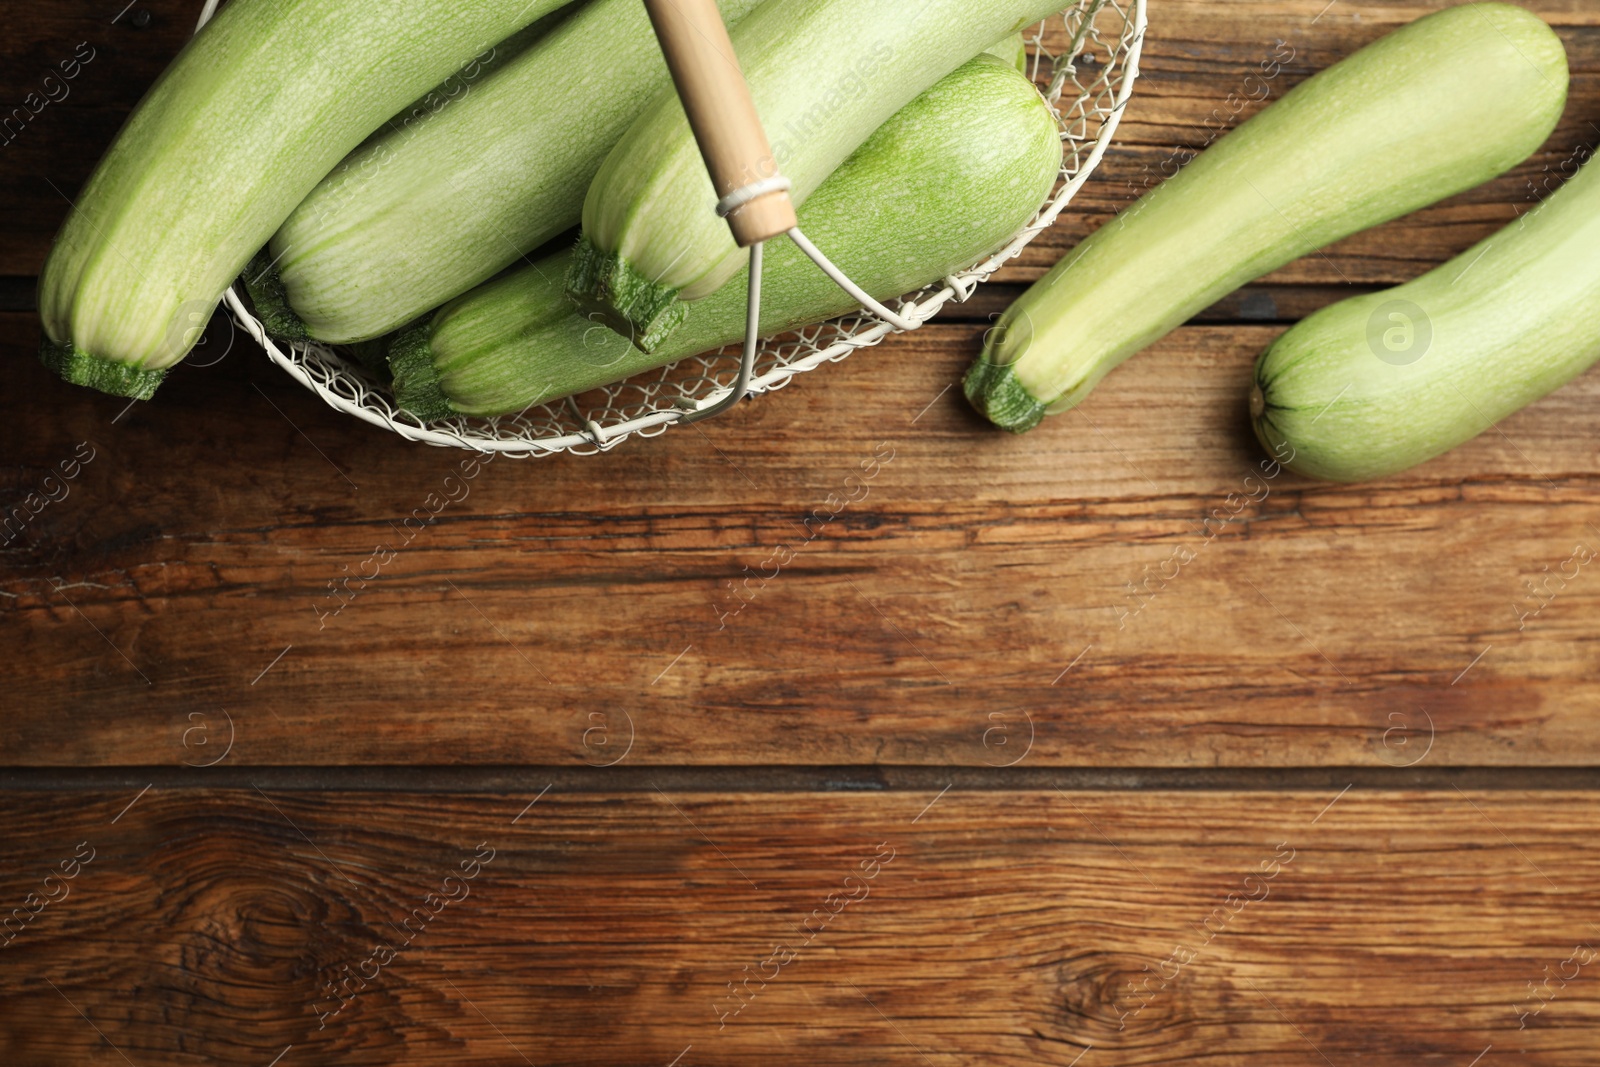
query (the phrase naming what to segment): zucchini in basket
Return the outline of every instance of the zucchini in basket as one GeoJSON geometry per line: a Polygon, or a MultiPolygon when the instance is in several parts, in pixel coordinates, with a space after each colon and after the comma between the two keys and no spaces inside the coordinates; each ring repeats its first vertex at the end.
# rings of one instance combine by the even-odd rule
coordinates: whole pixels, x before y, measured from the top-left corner
{"type": "Polygon", "coordinates": [[[490,47],[560,5],[558,0],[230,0],[186,46],[142,100],[81,192],[54,244],[40,278],[38,299],[45,335],[41,359],[67,380],[124,396],[149,398],[168,369],[190,350],[228,285],[301,200],[338,161],[385,120],[490,47]]]}
{"type": "Polygon", "coordinates": [[[1027,39],[1023,33],[1019,32],[1008,36],[985,50],[989,54],[995,55],[1016,67],[1020,73],[1027,74],[1030,56],[1027,39]]]}
{"type": "MultiPolygon", "coordinates": [[[[804,227],[862,287],[879,299],[888,299],[937,281],[996,248],[1028,222],[1054,185],[1063,151],[1053,114],[1030,82],[1005,61],[984,53],[972,59],[897,112],[841,165],[798,212],[804,227]]],[[[389,349],[399,404],[422,419],[508,413],[618,380],[739,339],[744,335],[746,283],[743,273],[692,307],[684,326],[653,353],[644,353],[620,335],[577,314],[561,290],[571,253],[565,251],[479,287],[442,308],[429,323],[402,334],[389,349]]],[[[762,333],[771,334],[847,312],[854,306],[850,298],[786,239],[770,243],[763,274],[762,333]]]]}
{"type": "Polygon", "coordinates": [[[1249,404],[1258,438],[1295,472],[1342,482],[1385,476],[1427,460],[1487,430],[1494,423],[1570,380],[1600,359],[1600,165],[1591,162],[1530,212],[1443,265],[1397,288],[1354,297],[1317,311],[1280,336],[1259,358],[1249,404]]]}
{"type": "Polygon", "coordinates": [[[967,398],[994,424],[1017,433],[1034,427],[1045,414],[1076,406],[1115,366],[1244,283],[1343,237],[1487,181],[1525,158],[1545,140],[1562,112],[1569,80],[1563,45],[1541,18],[1503,3],[1473,3],[1438,11],[1395,31],[1305,81],[1217,142],[1071,251],[1004,314],[964,381],[967,398]]]}
{"type": "MultiPolygon", "coordinates": [[[[731,39],[782,174],[791,182],[790,196],[797,208],[890,115],[986,46],[1060,10],[1063,0],[917,0],[768,0],[732,30],[731,39]]],[[[736,274],[747,260],[712,207],[727,190],[715,191],[676,93],[660,92],[607,157],[589,189],[583,210],[583,234],[567,285],[578,305],[649,351],[682,322],[687,303],[710,295],[736,274]]]]}
{"type": "MultiPolygon", "coordinates": [[[[665,63],[641,0],[596,0],[565,16],[548,35],[440,109],[398,123],[358,148],[291,213],[265,250],[270,272],[251,275],[251,293],[259,311],[277,307],[271,318],[283,335],[343,343],[385,335],[471,288],[578,222],[587,186],[605,157],[650,97],[669,82],[665,63]]],[[[732,26],[756,6],[757,0],[719,0],[723,18],[732,26]]]]}

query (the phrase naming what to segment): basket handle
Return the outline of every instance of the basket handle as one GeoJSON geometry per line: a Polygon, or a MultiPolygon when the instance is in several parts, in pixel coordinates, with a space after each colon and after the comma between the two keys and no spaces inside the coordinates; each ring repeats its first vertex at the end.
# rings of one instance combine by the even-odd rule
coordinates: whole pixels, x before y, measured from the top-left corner
{"type": "Polygon", "coordinates": [[[643,0],[720,202],[717,212],[726,217],[737,245],[744,247],[776,237],[798,225],[794,209],[761,123],[715,0],[643,0]]]}

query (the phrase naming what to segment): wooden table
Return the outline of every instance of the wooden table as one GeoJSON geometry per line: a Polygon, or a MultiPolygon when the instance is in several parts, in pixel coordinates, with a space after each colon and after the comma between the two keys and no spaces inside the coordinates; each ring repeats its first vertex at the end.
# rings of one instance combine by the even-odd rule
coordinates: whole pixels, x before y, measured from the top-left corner
{"type": "Polygon", "coordinates": [[[95,53],[70,88],[0,149],[4,502],[55,493],[0,552],[1,907],[20,909],[0,958],[0,1064],[1061,1064],[1568,1064],[1600,1062],[1600,809],[1600,579],[1584,572],[1534,616],[1528,586],[1600,536],[1599,376],[1592,373],[1441,459],[1380,483],[1336,488],[1285,475],[1211,541],[1199,527],[1258,464],[1243,408],[1252,358],[1285,324],[1345,294],[1410,279],[1515,217],[1600,131],[1600,5],[1568,0],[1533,5],[1560,30],[1574,70],[1568,115],[1540,153],[1495,182],[1294,264],[1223,302],[1111,376],[1082,408],[1015,439],[984,428],[952,388],[987,322],[1027,281],[1235,114],[1228,100],[1265,57],[1287,53],[1273,95],[1433,5],[1349,0],[1154,0],[1142,78],[1114,149],[1062,223],[964,308],[716,421],[596,457],[490,462],[371,576],[374,548],[397,544],[461,457],[408,444],[327,409],[217,320],[204,350],[143,405],[63,386],[37,364],[31,283],[68,201],[124,116],[191,29],[195,3],[0,3],[0,74],[8,107],[84,41],[95,53]],[[892,454],[860,498],[807,536],[802,523],[872,454],[892,454]],[[796,555],[732,617],[730,588],[786,543],[796,555]],[[1185,547],[1197,557],[1168,581],[1160,564],[1185,547]]]}

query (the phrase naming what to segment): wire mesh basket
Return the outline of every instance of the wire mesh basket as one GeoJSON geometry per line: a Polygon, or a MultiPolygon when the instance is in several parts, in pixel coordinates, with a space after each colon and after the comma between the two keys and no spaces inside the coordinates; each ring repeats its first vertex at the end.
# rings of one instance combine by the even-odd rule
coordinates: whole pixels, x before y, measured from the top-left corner
{"type": "MultiPolygon", "coordinates": [[[[522,457],[560,453],[591,454],[608,450],[631,436],[659,436],[691,410],[706,408],[730,392],[741,368],[739,345],[687,358],[601,389],[535,406],[511,416],[455,417],[425,423],[399,408],[387,386],[335,348],[314,342],[281,342],[270,337],[233,288],[222,299],[237,324],[263,347],[270,359],[335,409],[421,443],[522,457]]],[[[1081,0],[1058,16],[1035,27],[1028,36],[1030,77],[1041,87],[1058,123],[1065,151],[1058,186],[1036,215],[1005,246],[968,268],[889,304],[903,317],[921,324],[953,299],[960,302],[1055,220],[1094,171],[1114,134],[1135,82],[1146,22],[1146,0],[1081,0]]],[[[796,376],[847,357],[852,351],[879,343],[894,328],[864,310],[762,341],[748,390],[752,398],[781,388],[796,376]]],[[[207,0],[198,24],[205,25],[219,0],[207,0]]]]}

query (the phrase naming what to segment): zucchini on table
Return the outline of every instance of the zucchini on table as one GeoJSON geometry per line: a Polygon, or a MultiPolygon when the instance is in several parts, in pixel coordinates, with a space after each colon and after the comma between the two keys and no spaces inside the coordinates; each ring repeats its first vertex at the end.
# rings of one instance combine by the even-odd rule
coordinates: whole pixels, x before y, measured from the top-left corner
{"type": "Polygon", "coordinates": [[[1292,470],[1318,478],[1347,482],[1383,476],[1425,461],[1487,430],[1492,424],[1569,381],[1600,358],[1600,167],[1591,162],[1530,212],[1447,263],[1397,288],[1354,297],[1317,311],[1280,336],[1259,358],[1249,404],[1257,437],[1292,470]]]}
{"type": "MultiPolygon", "coordinates": [[[[897,0],[768,0],[732,30],[731,38],[782,173],[792,184],[789,195],[797,207],[891,114],[986,46],[1061,9],[1061,0],[921,0],[911,6],[897,0]]],[[[716,292],[747,260],[712,207],[729,191],[714,189],[676,93],[661,92],[606,158],[589,189],[583,210],[583,234],[567,285],[579,305],[648,351],[660,343],[683,319],[686,304],[716,292]]]]}
{"type": "MultiPolygon", "coordinates": [[[[298,206],[273,237],[264,257],[268,268],[250,275],[252,297],[259,313],[281,336],[347,343],[387,334],[467,290],[578,222],[587,185],[648,98],[668,83],[667,68],[641,0],[594,0],[565,16],[546,36],[440,109],[397,124],[359,147],[298,206]]],[[[756,6],[757,0],[720,0],[723,18],[733,26],[756,6]]]]}
{"type": "Polygon", "coordinates": [[[1077,246],[1005,312],[965,379],[966,396],[997,426],[1019,433],[1031,428],[1047,413],[1074,407],[1114,367],[1237,287],[1323,245],[1487,181],[1531,154],[1552,130],[1564,106],[1569,75],[1562,44],[1542,19],[1520,8],[1500,3],[1473,3],[1441,10],[1400,28],[1312,77],[1230,133],[1077,246]]]}
{"type": "MultiPolygon", "coordinates": [[[[1008,239],[1030,219],[1053,187],[1063,153],[1055,120],[1032,84],[1005,61],[986,54],[970,60],[896,113],[843,163],[799,211],[802,224],[848,274],[879,300],[907,293],[970,264],[1008,239]]],[[[571,252],[562,252],[488,283],[441,308],[427,324],[402,334],[389,348],[396,396],[402,406],[422,419],[508,413],[611,382],[742,338],[746,312],[744,274],[692,306],[683,327],[653,353],[644,353],[620,335],[577,314],[562,291],[571,252]]],[[[787,240],[771,244],[763,273],[762,332],[768,335],[847,312],[854,306],[848,296],[787,240]]]]}
{"type": "Polygon", "coordinates": [[[316,183],[379,124],[490,47],[560,5],[556,0],[232,0],[186,46],[142,100],[81,192],[54,244],[39,280],[39,307],[45,333],[41,359],[68,380],[124,396],[149,398],[168,369],[190,350],[228,285],[316,183]]]}

